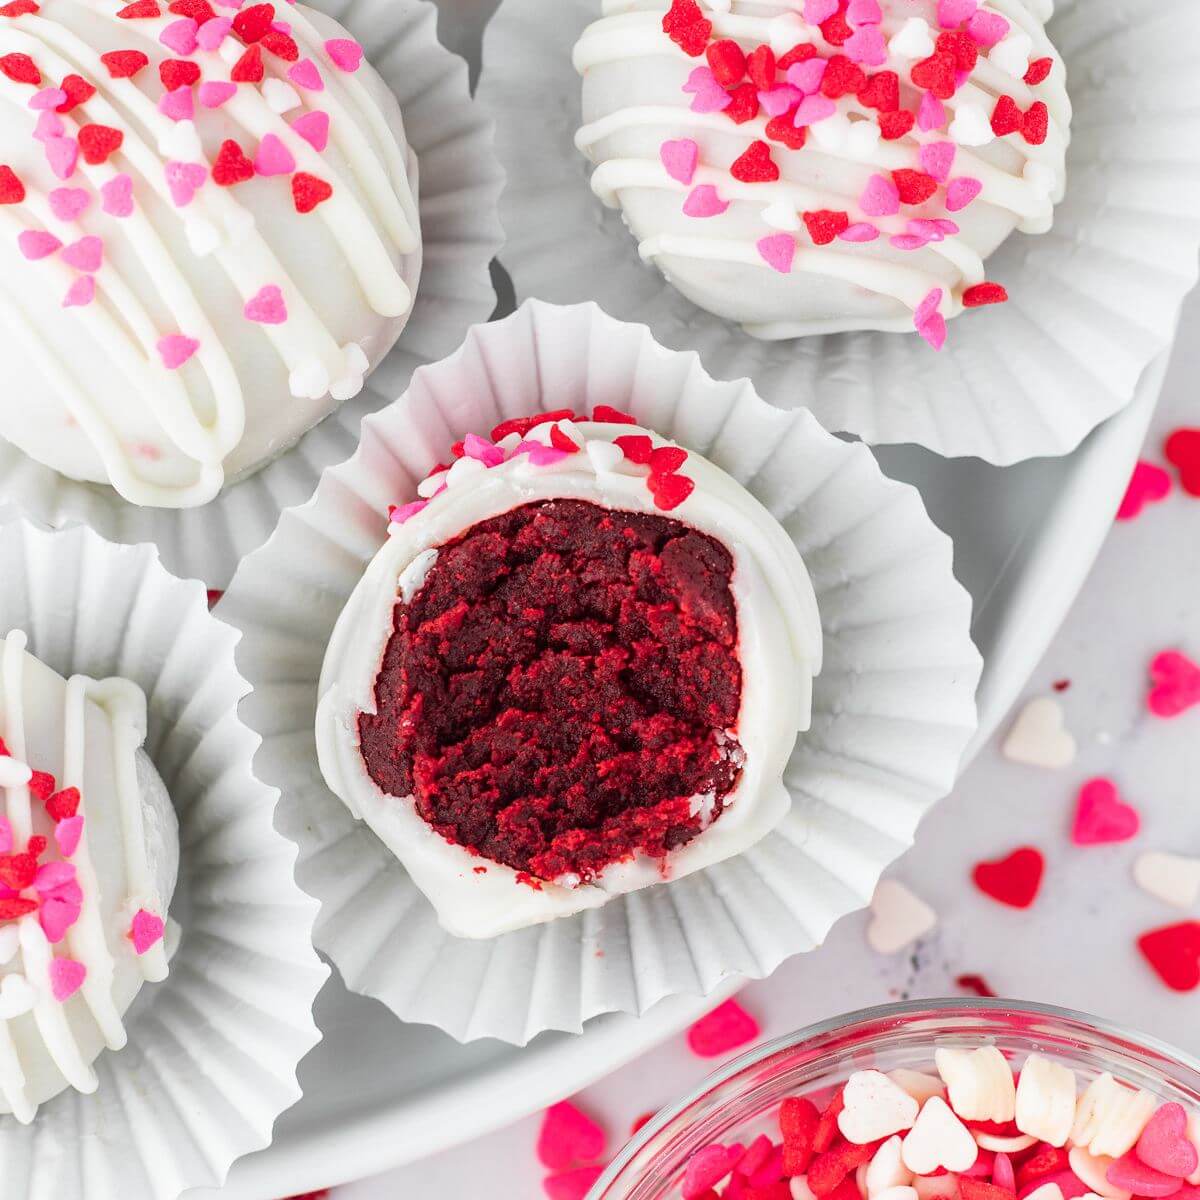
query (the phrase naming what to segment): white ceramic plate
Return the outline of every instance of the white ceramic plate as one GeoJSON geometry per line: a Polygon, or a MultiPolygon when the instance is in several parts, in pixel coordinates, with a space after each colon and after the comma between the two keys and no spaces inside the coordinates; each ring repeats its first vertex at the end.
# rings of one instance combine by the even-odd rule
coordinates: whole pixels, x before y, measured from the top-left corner
{"type": "MultiPolygon", "coordinates": [[[[349,993],[334,978],[318,998],[317,1017],[326,1037],[300,1066],[305,1098],[279,1121],[273,1146],[240,1162],[221,1192],[190,1193],[187,1200],[270,1200],[372,1174],[481,1135],[584,1087],[685,1027],[739,986],[735,981],[708,998],[671,998],[640,1019],[622,1015],[598,1018],[579,1037],[546,1033],[521,1050],[493,1041],[463,1046],[430,1027],[401,1024],[379,1003],[349,993]]],[[[1002,471],[971,459],[945,461],[914,447],[881,448],[877,453],[887,473],[918,485],[934,520],[955,539],[957,574],[976,599],[974,636],[988,663],[979,692],[981,725],[972,752],[990,736],[1045,650],[1093,563],[1127,483],[1163,381],[1166,357],[1149,367],[1132,405],[1093,433],[1075,453],[1063,459],[1031,461],[1002,471]]],[[[443,11],[441,35],[447,45],[477,64],[479,33],[496,0],[436,0],[443,11]]]]}

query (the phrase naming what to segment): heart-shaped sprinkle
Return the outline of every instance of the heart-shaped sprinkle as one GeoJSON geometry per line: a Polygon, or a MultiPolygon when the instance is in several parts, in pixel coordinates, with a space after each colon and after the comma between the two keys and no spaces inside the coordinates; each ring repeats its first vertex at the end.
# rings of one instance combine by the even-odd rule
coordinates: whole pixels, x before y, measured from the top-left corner
{"type": "Polygon", "coordinates": [[[319,152],[323,152],[328,144],[330,121],[329,115],[325,112],[320,110],[314,110],[304,114],[292,123],[291,127],[296,134],[303,138],[319,152]]]}
{"type": "Polygon", "coordinates": [[[247,320],[262,324],[276,325],[287,321],[287,310],[281,290],[277,285],[265,285],[245,303],[243,313],[247,320]]]}
{"type": "Polygon", "coordinates": [[[18,247],[21,253],[27,260],[38,261],[51,255],[61,248],[62,244],[58,238],[46,231],[34,230],[23,230],[18,236],[18,247]]]}
{"type": "Polygon", "coordinates": [[[880,29],[874,25],[865,25],[855,30],[843,45],[844,55],[854,63],[870,67],[883,66],[888,60],[888,45],[880,29]]]}
{"type": "Polygon", "coordinates": [[[867,926],[866,937],[871,948],[882,954],[894,954],[906,948],[936,926],[937,918],[935,911],[903,884],[886,878],[877,885],[871,904],[871,918],[867,926]]]}
{"type": "Polygon", "coordinates": [[[161,917],[141,907],[133,917],[129,933],[136,954],[140,956],[144,954],[162,939],[164,932],[164,923],[161,917]]]}
{"type": "Polygon", "coordinates": [[[859,199],[859,205],[867,215],[878,217],[893,215],[899,211],[900,203],[899,193],[894,183],[889,177],[877,173],[870,177],[859,199]]]}
{"type": "Polygon", "coordinates": [[[258,44],[251,44],[236,62],[230,70],[230,78],[235,83],[261,83],[265,76],[265,70],[263,62],[262,51],[258,44]]]}
{"type": "Polygon", "coordinates": [[[828,60],[818,57],[792,64],[786,71],[787,83],[807,96],[819,92],[828,64],[828,60]]]}
{"type": "Polygon", "coordinates": [[[78,143],[74,138],[59,136],[49,136],[44,141],[44,150],[47,161],[54,175],[61,180],[69,179],[76,169],[78,157],[78,143]]]}
{"type": "Polygon", "coordinates": [[[84,819],[81,815],[75,815],[57,822],[54,828],[54,837],[60,852],[64,858],[69,858],[75,853],[82,835],[84,819]]]}
{"type": "Polygon", "coordinates": [[[803,11],[804,21],[811,25],[819,26],[837,14],[839,6],[837,0],[804,0],[803,11]]]}
{"type": "Polygon", "coordinates": [[[0,1020],[13,1020],[31,1011],[35,1003],[35,993],[25,977],[19,974],[9,974],[0,981],[0,1020]]]}
{"type": "Polygon", "coordinates": [[[80,151],[85,161],[91,165],[98,165],[104,162],[123,145],[124,134],[121,130],[108,126],[92,123],[80,128],[77,135],[80,151]]]}
{"type": "Polygon", "coordinates": [[[924,172],[939,183],[947,182],[957,151],[957,146],[952,142],[931,142],[921,147],[919,161],[924,172]]]}
{"type": "Polygon", "coordinates": [[[324,83],[318,67],[311,59],[302,59],[291,66],[286,73],[291,82],[306,90],[318,92],[324,90],[324,83]]]}
{"type": "Polygon", "coordinates": [[[983,49],[989,49],[1001,41],[1009,32],[1011,25],[1006,19],[997,13],[978,10],[968,21],[968,31],[972,39],[983,49]]]}
{"type": "Polygon", "coordinates": [[[212,167],[212,179],[218,186],[231,187],[254,177],[254,165],[236,141],[227,138],[221,145],[212,167]]]}
{"type": "Polygon", "coordinates": [[[327,40],[324,44],[325,50],[331,60],[340,70],[351,73],[356,72],[361,65],[364,53],[361,45],[352,39],[344,38],[327,40]]]}
{"type": "Polygon", "coordinates": [[[273,112],[280,114],[286,113],[299,106],[301,102],[299,95],[291,85],[281,80],[274,78],[269,78],[264,81],[262,88],[262,94],[264,99],[273,112]]]}
{"type": "Polygon", "coordinates": [[[1142,1131],[1135,1148],[1136,1157],[1145,1165],[1168,1176],[1179,1178],[1185,1178],[1195,1172],[1200,1165],[1200,1154],[1188,1138],[1188,1113],[1179,1103],[1170,1102],[1160,1106],[1142,1131]]]}
{"type": "Polygon", "coordinates": [[[158,104],[159,111],[173,121],[191,121],[195,115],[195,108],[193,94],[190,86],[181,86],[165,93],[160,98],[158,104]]]}
{"type": "Polygon", "coordinates": [[[36,86],[40,85],[42,80],[41,74],[33,60],[28,54],[20,53],[11,53],[0,56],[0,73],[15,83],[36,86]]]}
{"type": "Polygon", "coordinates": [[[297,165],[292,154],[275,134],[267,133],[260,142],[254,158],[254,168],[260,176],[273,176],[293,173],[297,165]]]}
{"type": "Polygon", "coordinates": [[[588,1166],[548,1176],[543,1181],[542,1188],[548,1200],[586,1200],[594,1185],[603,1173],[603,1166],[588,1166]]]}
{"type": "Polygon", "coordinates": [[[306,214],[312,211],[332,195],[332,186],[325,181],[305,172],[298,172],[292,178],[292,190],[294,206],[299,213],[306,214]]]}
{"type": "Polygon", "coordinates": [[[166,163],[164,170],[165,178],[173,203],[180,208],[187,207],[191,202],[195,193],[205,182],[208,176],[207,170],[202,164],[174,162],[166,163]]]}
{"type": "Polygon", "coordinates": [[[943,128],[946,122],[946,110],[941,101],[931,92],[925,92],[918,107],[917,124],[922,131],[930,131],[943,128]]]}
{"type": "Polygon", "coordinates": [[[699,147],[693,139],[675,139],[664,141],[660,147],[660,159],[665,170],[671,178],[685,185],[690,185],[694,177],[698,161],[699,147]]]}
{"type": "Polygon", "coordinates": [[[228,81],[205,81],[200,84],[198,91],[198,97],[202,106],[211,109],[219,108],[237,93],[237,85],[228,81]]]}
{"type": "Polygon", "coordinates": [[[838,239],[853,243],[864,243],[876,240],[880,237],[880,231],[877,226],[867,222],[857,222],[848,226],[838,234],[838,239]]]}
{"type": "Polygon", "coordinates": [[[55,958],[50,962],[49,973],[52,993],[55,999],[61,1003],[73,996],[83,984],[87,973],[85,965],[69,958],[55,958]]]}
{"type": "Polygon", "coordinates": [[[59,88],[46,88],[37,92],[28,102],[27,106],[33,111],[43,111],[55,109],[67,99],[66,92],[59,88]]]}
{"type": "Polygon", "coordinates": [[[1148,931],[1137,940],[1141,952],[1167,986],[1179,992],[1193,991],[1200,983],[1200,921],[1190,920],[1148,931]]]}
{"type": "Polygon", "coordinates": [[[789,112],[802,98],[802,93],[796,88],[787,83],[758,93],[758,100],[763,110],[770,118],[780,117],[789,112]]]}
{"type": "Polygon", "coordinates": [[[1080,790],[1072,830],[1072,841],[1078,845],[1095,845],[1126,841],[1137,835],[1140,828],[1140,816],[1137,810],[1121,800],[1115,784],[1105,777],[1089,780],[1080,790]]]}
{"type": "Polygon", "coordinates": [[[796,240],[788,233],[780,233],[760,238],[756,244],[759,255],[772,269],[782,274],[791,273],[796,250],[796,240]]]}
{"type": "Polygon", "coordinates": [[[807,95],[797,107],[792,121],[797,128],[805,128],[815,125],[832,117],[837,113],[837,107],[834,101],[822,95],[807,95]]]}
{"type": "Polygon", "coordinates": [[[1014,1119],[1019,1131],[1055,1147],[1063,1146],[1070,1135],[1075,1118],[1077,1089],[1074,1072],[1063,1064],[1035,1053],[1028,1056],[1021,1070],[1016,1093],[1014,1119]]]}
{"type": "Polygon", "coordinates": [[[1168,904],[1184,909],[1191,909],[1200,898],[1200,859],[1158,851],[1149,851],[1140,855],[1134,862],[1133,871],[1135,882],[1145,891],[1168,904]]]}
{"type": "Polygon", "coordinates": [[[1021,847],[1000,860],[980,862],[975,867],[971,876],[977,888],[992,899],[1014,908],[1025,909],[1033,904],[1039,892],[1045,868],[1044,855],[1034,847],[1021,847]]]}
{"type": "Polygon", "coordinates": [[[1150,712],[1158,717],[1167,718],[1178,716],[1200,702],[1200,668],[1189,658],[1179,651],[1166,651],[1157,655],[1151,663],[1150,672],[1152,684],[1147,701],[1150,712]]]}
{"type": "Polygon", "coordinates": [[[1061,705],[1051,697],[1039,697],[1027,703],[1019,714],[1002,746],[1002,754],[1012,761],[1048,769],[1061,769],[1074,761],[1077,749],[1075,739],[1065,728],[1064,712],[1061,705]]]}
{"type": "Polygon", "coordinates": [[[949,212],[957,212],[969,206],[978,196],[982,190],[982,182],[976,178],[963,176],[953,179],[947,184],[946,192],[947,208],[949,212]]]}
{"type": "Polygon", "coordinates": [[[77,277],[69,287],[64,297],[62,304],[63,308],[85,307],[91,304],[95,297],[95,281],[93,275],[85,274],[77,277]]]}
{"type": "Polygon", "coordinates": [[[689,1157],[684,1173],[681,1189],[683,1200],[699,1200],[709,1194],[713,1188],[732,1173],[744,1156],[744,1149],[739,1145],[728,1146],[718,1143],[711,1143],[696,1151],[689,1157]]]}
{"type": "Polygon", "coordinates": [[[1001,1052],[994,1046],[983,1046],[974,1050],[940,1047],[935,1051],[935,1062],[941,1079],[945,1082],[953,1110],[965,1120],[1006,1123],[1012,1121],[1015,1111],[1016,1093],[1012,1070],[1001,1052]]]}
{"type": "Polygon", "coordinates": [[[124,79],[134,77],[149,64],[149,57],[140,51],[132,50],[106,52],[99,57],[113,79],[124,79]]]}
{"type": "Polygon", "coordinates": [[[200,48],[209,52],[217,52],[232,29],[232,20],[227,17],[215,17],[206,21],[199,29],[197,33],[197,42],[200,48]]]}
{"type": "Polygon", "coordinates": [[[993,47],[988,55],[989,63],[1005,73],[1016,78],[1024,78],[1029,67],[1029,58],[1034,45],[1028,34],[1018,32],[1007,37],[993,47]]]}
{"type": "Polygon", "coordinates": [[[598,1124],[568,1100],[548,1107],[544,1114],[536,1145],[537,1158],[546,1168],[561,1170],[580,1164],[594,1161],[603,1154],[605,1143],[604,1131],[598,1124]]]}
{"type": "Polygon", "coordinates": [[[950,123],[948,131],[951,138],[960,145],[970,147],[978,147],[987,145],[994,141],[996,136],[988,116],[982,107],[973,103],[964,103],[957,106],[954,118],[950,123]]]}
{"type": "Polygon", "coordinates": [[[1117,519],[1124,521],[1132,520],[1140,514],[1148,504],[1160,502],[1169,494],[1171,487],[1171,476],[1159,466],[1140,460],[1135,466],[1130,482],[1117,513],[1117,519]]]}
{"type": "Polygon", "coordinates": [[[1188,494],[1200,497],[1200,429],[1192,428],[1181,428],[1172,432],[1166,440],[1164,447],[1165,458],[1179,471],[1181,485],[1188,494]]]}
{"type": "Polygon", "coordinates": [[[732,96],[718,83],[710,67],[702,66],[693,69],[683,87],[684,92],[693,96],[690,106],[691,110],[700,113],[720,112],[729,107],[732,102],[732,96]]]}
{"type": "Polygon", "coordinates": [[[181,334],[172,334],[159,339],[156,346],[165,367],[171,370],[177,369],[189,360],[199,348],[199,341],[181,334]]]}
{"type": "Polygon", "coordinates": [[[1106,1178],[1112,1186],[1144,1198],[1157,1198],[1171,1196],[1180,1190],[1183,1182],[1180,1178],[1163,1173],[1143,1163],[1132,1151],[1113,1162],[1106,1172],[1106,1178]]]}
{"type": "Polygon", "coordinates": [[[186,57],[194,53],[197,47],[197,36],[198,26],[196,21],[188,16],[165,25],[159,35],[160,43],[180,57],[186,57]]]}
{"type": "Polygon", "coordinates": [[[67,223],[75,221],[90,207],[92,196],[85,188],[55,188],[48,195],[48,201],[55,217],[59,220],[67,223]]]}
{"type": "Polygon", "coordinates": [[[964,1172],[973,1166],[978,1156],[978,1148],[973,1136],[942,1098],[934,1096],[923,1105],[912,1127],[903,1139],[902,1154],[904,1165],[915,1174],[928,1175],[941,1168],[953,1172],[964,1172]]]}
{"type": "Polygon", "coordinates": [[[722,215],[729,207],[729,202],[721,200],[714,185],[704,184],[693,188],[685,199],[682,210],[686,216],[702,219],[722,215]]]}
{"type": "Polygon", "coordinates": [[[848,1079],[843,1090],[843,1107],[837,1118],[838,1129],[849,1142],[858,1145],[876,1142],[883,1138],[910,1129],[917,1118],[919,1106],[912,1097],[884,1074],[874,1070],[854,1072],[848,1079]]]}
{"type": "MultiPolygon", "coordinates": [[[[933,288],[925,297],[914,313],[914,327],[922,338],[935,350],[942,350],[947,336],[947,328],[945,318],[938,310],[943,298],[942,288],[933,288]]],[[[903,244],[905,238],[892,238],[892,244],[903,244]]],[[[918,237],[914,240],[922,245],[929,239],[918,237]]]]}
{"type": "Polygon", "coordinates": [[[687,1042],[692,1052],[701,1057],[717,1057],[755,1040],[759,1035],[760,1030],[757,1022],[734,998],[726,1001],[696,1022],[688,1029],[687,1042]]]}
{"type": "Polygon", "coordinates": [[[938,21],[940,26],[945,29],[955,29],[975,15],[978,7],[978,0],[939,0],[938,7],[938,21]]]}
{"type": "Polygon", "coordinates": [[[893,56],[914,61],[925,59],[934,53],[935,47],[928,22],[918,17],[909,17],[889,41],[889,49],[893,56]]]}
{"type": "Polygon", "coordinates": [[[0,205],[10,205],[22,203],[26,196],[26,191],[22,182],[9,166],[0,164],[0,205]]]}

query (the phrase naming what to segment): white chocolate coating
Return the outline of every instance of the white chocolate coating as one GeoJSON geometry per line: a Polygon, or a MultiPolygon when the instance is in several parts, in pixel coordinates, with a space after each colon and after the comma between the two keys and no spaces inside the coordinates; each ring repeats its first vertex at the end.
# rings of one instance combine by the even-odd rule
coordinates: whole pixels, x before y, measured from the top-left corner
{"type": "MultiPolygon", "coordinates": [[[[330,788],[381,837],[434,906],[442,926],[457,937],[486,938],[600,906],[617,895],[689,874],[744,851],[772,831],[792,805],[781,777],[798,735],[810,722],[812,680],[821,668],[822,639],[815,595],[802,559],[785,531],[739,483],[693,452],[680,471],[696,482],[692,495],[666,514],[655,507],[642,470],[606,453],[616,437],[650,432],[634,426],[583,422],[571,426],[584,440],[585,451],[548,466],[535,466],[523,456],[489,469],[463,472],[416,517],[390,528],[388,540],[375,556],[340,616],[327,649],[319,689],[316,736],[320,766],[330,788]],[[375,711],[374,684],[393,625],[394,607],[414,595],[442,544],[482,521],[528,503],[551,498],[582,499],[610,509],[663,514],[712,535],[728,547],[735,561],[731,585],[737,611],[743,695],[736,733],[745,755],[742,773],[719,818],[662,862],[643,857],[610,865],[590,884],[545,882],[539,889],[520,883],[511,867],[485,860],[446,840],[419,817],[412,797],[389,797],[371,780],[359,749],[358,714],[375,711]]],[[[527,437],[546,441],[550,427],[541,425],[527,437]]],[[[656,445],[670,444],[650,433],[656,445]]]]}
{"type": "MultiPolygon", "coordinates": [[[[114,0],[46,0],[39,13],[0,19],[0,54],[27,53],[40,68],[43,89],[76,72],[99,90],[61,120],[68,139],[89,122],[122,130],[122,147],[97,166],[80,159],[69,179],[57,178],[33,133],[38,115],[27,106],[37,89],[0,75],[0,163],[10,166],[27,189],[24,203],[0,205],[0,350],[7,368],[0,395],[0,435],[67,477],[109,484],[139,506],[190,507],[206,503],[224,486],[269,461],[362,387],[363,377],[391,348],[409,317],[421,263],[416,167],[395,98],[367,62],[352,74],[334,66],[323,44],[348,35],[335,22],[307,8],[280,4],[276,11],[324,82],[319,92],[287,83],[288,63],[266,52],[263,84],[243,83],[221,107],[207,108],[193,86],[194,121],[176,121],[160,110],[159,62],[179,56],[158,40],[177,15],[141,20],[118,19],[114,0]],[[293,204],[290,174],[259,175],[228,188],[207,179],[184,207],[174,199],[164,171],[168,162],[212,166],[223,140],[234,139],[251,159],[266,136],[275,135],[301,171],[333,185],[332,196],[304,215],[293,204]],[[66,246],[87,235],[104,239],[94,301],[82,307],[63,307],[64,296],[78,275],[59,252],[32,262],[18,249],[18,236],[28,230],[53,234],[66,246]],[[248,319],[243,308],[262,288],[279,288],[287,320],[268,324],[248,319]],[[113,79],[98,55],[117,49],[144,52],[151,63],[131,79],[113,79]],[[119,217],[104,210],[102,188],[121,174],[132,180],[133,212],[119,217]],[[328,146],[321,152],[290,127],[295,120],[318,110],[330,116],[328,146]],[[63,221],[47,202],[52,191],[82,188],[91,199],[81,217],[63,221]],[[170,369],[156,347],[174,334],[194,338],[200,346],[183,365],[170,369]]],[[[186,58],[202,67],[202,82],[225,81],[245,46],[231,34],[216,51],[198,49],[186,58]]]]}
{"type": "MultiPolygon", "coordinates": [[[[583,117],[576,145],[593,162],[592,189],[607,206],[620,208],[645,260],[654,262],[681,293],[705,310],[742,325],[751,335],[769,340],[861,329],[913,331],[913,313],[934,287],[944,290],[938,311],[948,318],[962,312],[962,291],[986,280],[984,262],[1015,229],[1034,234],[1050,230],[1054,205],[1063,195],[1071,109],[1064,85],[1065,68],[1043,29],[1051,6],[1044,0],[994,0],[986,8],[1011,22],[1010,36],[982,57],[966,82],[945,105],[947,121],[966,110],[983,121],[985,145],[957,144],[952,175],[977,179],[984,185],[976,201],[952,213],[937,198],[881,218],[864,213],[859,201],[872,175],[919,168],[922,145],[958,140],[944,127],[881,141],[873,112],[850,94],[837,100],[837,115],[809,127],[807,144],[797,151],[765,137],[766,113],[739,126],[722,112],[693,112],[684,85],[706,58],[689,56],[662,31],[661,22],[669,0],[602,0],[603,17],[585,30],[574,50],[574,62],[583,79],[583,117]],[[1049,133],[1043,145],[1031,145],[1018,135],[994,139],[987,120],[999,95],[1010,94],[1024,111],[1038,98],[1049,106],[1049,133]],[[870,222],[883,232],[874,241],[813,245],[798,214],[823,209],[848,212],[851,223],[870,222]],[[728,168],[755,140],[766,140],[781,177],[775,182],[741,183],[728,168]],[[914,218],[952,218],[960,232],[916,250],[898,249],[889,243],[914,218]],[[1029,42],[1026,58],[1051,57],[1051,77],[1034,88],[1000,66],[1017,36],[1029,42]],[[699,146],[699,165],[690,184],[672,177],[659,158],[663,142],[690,138],[699,146]],[[757,249],[758,241],[785,231],[795,232],[797,248],[790,272],[773,271],[757,249]],[[684,199],[699,185],[711,185],[729,208],[717,215],[696,218],[683,213],[684,199]]],[[[800,17],[800,0],[733,0],[732,5],[701,1],[715,38],[733,38],[746,52],[767,43],[780,55],[800,42],[811,42],[825,58],[841,52],[800,17]]],[[[901,105],[911,109],[919,93],[907,80],[915,59],[890,46],[908,20],[926,21],[931,39],[939,32],[936,0],[880,0],[889,59],[878,68],[901,75],[901,105]]]]}
{"type": "MultiPolygon", "coordinates": [[[[166,977],[168,954],[162,940],[138,956],[127,934],[134,914],[143,908],[164,918],[175,885],[179,854],[177,819],[163,783],[140,747],[145,737],[146,701],[138,687],[120,678],[97,682],[78,676],[65,680],[24,650],[25,635],[14,630],[0,644],[0,732],[15,762],[53,773],[60,787],[79,787],[83,834],[71,858],[84,896],[80,916],[57,945],[49,943],[36,913],[0,924],[0,1054],[0,1113],[12,1113],[25,1124],[33,1119],[38,1105],[69,1087],[91,1093],[98,1084],[92,1064],[105,1048],[120,1049],[127,1039],[121,1019],[145,981],[166,977]],[[88,971],[82,987],[63,1003],[52,995],[48,974],[51,956],[82,962],[88,971]],[[12,1016],[9,1003],[33,989],[31,1009],[12,1016]]],[[[0,788],[6,816],[14,831],[14,849],[23,849],[31,833],[50,839],[43,863],[59,859],[51,823],[41,802],[22,784],[0,788]]]]}

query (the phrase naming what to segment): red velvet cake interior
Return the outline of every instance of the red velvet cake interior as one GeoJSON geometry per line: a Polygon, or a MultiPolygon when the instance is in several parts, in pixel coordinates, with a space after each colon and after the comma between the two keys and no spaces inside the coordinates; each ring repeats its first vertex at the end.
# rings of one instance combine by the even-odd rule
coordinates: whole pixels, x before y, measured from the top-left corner
{"type": "Polygon", "coordinates": [[[658,858],[689,841],[720,813],[741,772],[742,750],[735,737],[742,687],[731,553],[715,539],[667,516],[611,511],[580,500],[552,500],[529,504],[479,523],[444,545],[410,604],[398,604],[375,690],[377,715],[359,714],[360,747],[370,776],[388,795],[414,796],[420,815],[444,838],[541,880],[573,872],[585,881],[636,851],[658,858]],[[691,802],[694,796],[712,797],[703,808],[691,802]]]}

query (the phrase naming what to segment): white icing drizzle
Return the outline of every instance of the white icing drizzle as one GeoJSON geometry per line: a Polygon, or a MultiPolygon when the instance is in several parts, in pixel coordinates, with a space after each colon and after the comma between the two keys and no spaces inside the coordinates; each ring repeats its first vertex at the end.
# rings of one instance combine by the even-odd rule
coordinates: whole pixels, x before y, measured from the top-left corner
{"type": "MultiPolygon", "coordinates": [[[[280,287],[288,320],[258,326],[289,373],[294,396],[343,400],[360,390],[367,357],[354,342],[342,347],[275,253],[267,236],[232,190],[206,181],[186,207],[175,207],[163,171],[180,128],[133,79],[113,79],[89,39],[44,12],[0,20],[0,53],[27,53],[42,72],[44,88],[72,72],[83,76],[98,92],[62,118],[68,138],[89,122],[121,129],[124,143],[106,162],[93,166],[80,157],[67,187],[90,183],[94,218],[102,185],[123,172],[134,180],[134,210],[128,217],[106,223],[107,235],[127,238],[152,286],[153,298],[140,296],[107,255],[95,277],[96,299],[61,318],[80,322],[107,362],[150,413],[170,444],[197,464],[196,478],[184,485],[160,485],[142,476],[109,417],[91,397],[87,381],[99,364],[62,362],[25,311],[22,296],[32,289],[56,303],[76,275],[57,258],[28,263],[15,249],[21,229],[46,229],[66,244],[89,232],[88,219],[61,223],[26,177],[26,201],[0,210],[0,251],[9,261],[0,268],[0,316],[13,327],[66,409],[88,437],[115,489],[135,503],[171,507],[193,506],[213,497],[224,482],[223,461],[242,438],[247,418],[242,383],[199,293],[169,251],[155,214],[166,210],[186,228],[214,230],[212,255],[243,304],[268,285],[280,287]],[[179,332],[196,339],[200,347],[184,369],[166,369],[156,349],[159,338],[179,332]],[[164,324],[152,313],[150,299],[173,322],[164,324]],[[149,216],[145,200],[150,192],[160,201],[149,216]]],[[[320,92],[299,91],[301,105],[330,115],[330,136],[351,169],[347,177],[270,107],[259,86],[241,84],[216,116],[196,102],[196,124],[232,122],[257,141],[273,133],[293,156],[297,170],[331,183],[332,195],[308,215],[326,228],[371,308],[382,317],[400,317],[410,310],[413,298],[395,260],[419,247],[416,201],[405,161],[387,122],[360,79],[331,66],[318,31],[297,8],[284,9],[300,51],[319,64],[325,87],[320,92]]],[[[113,29],[112,45],[131,49],[141,40],[152,61],[142,74],[152,80],[164,50],[158,36],[177,16],[124,21],[112,0],[77,0],[76,7],[107,18],[113,29]]],[[[198,50],[189,57],[200,65],[204,82],[229,81],[231,68],[221,53],[198,50]]],[[[0,76],[0,97],[23,111],[35,89],[0,76]]],[[[265,78],[282,79],[290,64],[264,54],[265,78]]],[[[186,159],[212,167],[202,150],[186,159]]],[[[245,48],[230,35],[223,46],[245,48]]]]}
{"type": "MultiPolygon", "coordinates": [[[[905,252],[901,260],[879,253],[887,238],[904,233],[915,209],[888,217],[870,216],[859,207],[860,190],[873,172],[919,167],[920,147],[952,140],[945,127],[924,132],[917,126],[900,139],[823,144],[813,125],[806,146],[798,152],[766,137],[766,115],[737,125],[721,112],[693,112],[688,94],[662,89],[664,103],[641,103],[612,109],[582,127],[575,138],[578,148],[598,164],[592,176],[592,190],[608,207],[619,207],[626,188],[678,192],[681,201],[696,185],[712,184],[722,200],[767,208],[779,204],[801,211],[827,208],[848,213],[851,223],[869,222],[881,230],[881,244],[837,242],[817,248],[800,239],[791,271],[841,279],[867,291],[899,301],[910,313],[869,322],[873,328],[912,329],[911,313],[933,287],[945,287],[945,274],[935,273],[924,253],[905,252]],[[701,164],[689,185],[674,179],[656,158],[605,157],[606,140],[637,128],[661,130],[662,139],[716,135],[745,143],[766,139],[777,164],[809,160],[813,168],[805,182],[782,176],[777,182],[741,183],[726,169],[701,164]],[[836,189],[821,166],[822,158],[864,165],[854,191],[836,189]]],[[[1027,168],[1018,174],[1005,169],[965,145],[957,145],[952,176],[977,178],[983,187],[976,201],[1010,212],[1023,232],[1046,232],[1064,188],[1070,105],[1063,82],[1065,70],[1042,25],[1041,4],[1032,12],[1033,0],[994,0],[980,10],[999,14],[1034,43],[1030,58],[1051,57],[1055,65],[1049,78],[1035,89],[989,62],[984,51],[970,77],[944,105],[948,124],[962,107],[974,105],[989,119],[997,97],[1009,94],[1023,110],[1040,98],[1049,110],[1049,131],[1043,145],[1032,145],[1020,137],[1002,139],[1027,168]]],[[[668,0],[603,0],[603,16],[584,31],[574,49],[573,61],[580,74],[627,60],[668,58],[696,67],[706,66],[705,56],[690,57],[664,34],[661,24],[668,0]]],[[[828,56],[842,52],[801,20],[796,5],[779,0],[756,0],[755,9],[774,8],[774,15],[739,13],[743,0],[709,7],[706,15],[713,23],[712,39],[732,38],[747,51],[764,42],[781,51],[807,40],[828,56]]],[[[639,241],[639,254],[648,261],[663,257],[726,262],[770,271],[756,247],[756,239],[779,231],[764,220],[759,234],[731,233],[720,215],[695,221],[695,233],[650,232],[639,241]]],[[[948,317],[961,311],[961,290],[985,280],[984,259],[961,233],[922,248],[951,269],[958,284],[944,297],[939,310],[948,317]]],[[[841,319],[747,323],[746,330],[762,338],[781,338],[865,327],[862,319],[841,319]]],[[[911,16],[928,16],[933,37],[938,33],[935,4],[893,15],[884,1],[883,35],[890,39],[911,16]]],[[[874,119],[877,114],[849,94],[835,101],[840,120],[874,119]]],[[[905,86],[913,63],[889,50],[888,62],[870,71],[895,70],[905,86]]]]}
{"type": "MultiPolygon", "coordinates": [[[[110,726],[116,796],[129,895],[158,915],[164,906],[156,891],[148,858],[134,755],[145,735],[145,697],[135,685],[120,679],[97,681],[76,675],[66,682],[63,715],[63,773],[58,785],[80,789],[79,815],[84,817],[82,835],[70,859],[83,895],[80,918],[69,928],[62,944],[68,956],[85,967],[87,973],[77,996],[60,1003],[53,994],[50,969],[56,955],[34,912],[17,920],[21,970],[33,993],[31,1015],[49,1057],[71,1086],[87,1094],[98,1087],[96,1072],[85,1057],[68,1015],[71,1004],[85,1004],[109,1049],[120,1049],[128,1040],[113,989],[116,962],[109,937],[122,938],[127,930],[106,930],[98,881],[89,846],[85,752],[87,705],[94,704],[104,712],[110,726]]],[[[0,665],[3,690],[3,722],[0,733],[15,760],[26,754],[24,671],[27,638],[16,629],[4,637],[0,665]]],[[[14,1035],[13,1022],[24,1018],[0,1016],[0,1092],[18,1120],[28,1124],[35,1113],[14,1035]]],[[[5,812],[14,831],[13,850],[24,848],[32,831],[32,810],[28,786],[21,784],[4,789],[5,812]]],[[[168,969],[162,940],[138,957],[130,946],[127,952],[146,980],[164,979],[168,969]]]]}

